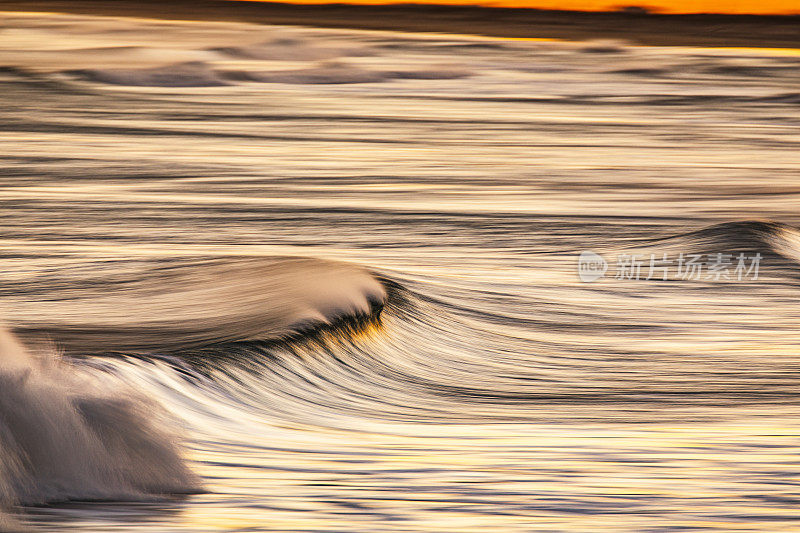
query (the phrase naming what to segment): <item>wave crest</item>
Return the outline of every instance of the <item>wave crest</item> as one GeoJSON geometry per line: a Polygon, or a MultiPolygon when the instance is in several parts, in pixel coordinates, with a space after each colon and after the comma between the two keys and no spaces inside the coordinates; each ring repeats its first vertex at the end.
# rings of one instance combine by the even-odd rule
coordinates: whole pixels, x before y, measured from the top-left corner
{"type": "Polygon", "coordinates": [[[752,253],[757,252],[768,255],[783,256],[788,249],[800,244],[800,230],[788,225],[772,221],[750,220],[743,220],[717,224],[698,230],[676,235],[654,241],[669,244],[688,245],[694,250],[704,253],[717,253],[721,252],[738,253],[752,253]]]}
{"type": "Polygon", "coordinates": [[[5,301],[10,323],[18,334],[29,341],[50,338],[68,353],[86,354],[116,352],[171,352],[216,344],[241,341],[267,341],[294,335],[362,315],[378,313],[386,297],[386,290],[380,280],[367,270],[351,264],[309,258],[272,257],[268,258],[197,261],[154,267],[150,264],[128,274],[104,277],[93,274],[78,283],[73,277],[68,286],[58,277],[41,283],[35,294],[13,294],[5,301]]]}

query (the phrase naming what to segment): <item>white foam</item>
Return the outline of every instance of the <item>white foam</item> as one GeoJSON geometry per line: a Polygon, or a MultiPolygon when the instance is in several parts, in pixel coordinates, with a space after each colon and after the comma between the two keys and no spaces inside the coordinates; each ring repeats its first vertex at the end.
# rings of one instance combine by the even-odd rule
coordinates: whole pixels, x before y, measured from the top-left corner
{"type": "MultiPolygon", "coordinates": [[[[174,435],[160,427],[160,408],[117,382],[110,386],[79,372],[49,351],[34,356],[3,328],[0,332],[0,450],[0,503],[5,510],[14,505],[28,505],[70,500],[135,500],[156,495],[195,492],[199,489],[199,481],[182,460],[174,435]]],[[[2,531],[14,524],[6,515],[6,524],[0,523],[2,531]]]]}

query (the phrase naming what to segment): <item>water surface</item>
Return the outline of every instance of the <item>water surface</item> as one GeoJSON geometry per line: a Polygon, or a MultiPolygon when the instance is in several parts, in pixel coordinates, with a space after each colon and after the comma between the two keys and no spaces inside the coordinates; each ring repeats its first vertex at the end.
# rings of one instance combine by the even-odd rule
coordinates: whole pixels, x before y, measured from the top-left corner
{"type": "Polygon", "coordinates": [[[37,409],[15,409],[12,434],[2,436],[0,495],[18,521],[36,531],[548,531],[794,531],[798,528],[800,425],[797,420],[800,361],[797,300],[800,56],[791,51],[636,47],[610,42],[566,43],[210,23],[6,13],[0,20],[0,198],[2,270],[0,304],[3,320],[25,347],[4,341],[2,414],[27,401],[37,409]],[[758,278],[616,279],[618,255],[720,255],[762,256],[758,278]],[[577,257],[585,249],[601,254],[611,264],[605,277],[590,284],[578,279],[577,257]],[[48,464],[24,464],[29,427],[42,428],[43,450],[48,464]]]}

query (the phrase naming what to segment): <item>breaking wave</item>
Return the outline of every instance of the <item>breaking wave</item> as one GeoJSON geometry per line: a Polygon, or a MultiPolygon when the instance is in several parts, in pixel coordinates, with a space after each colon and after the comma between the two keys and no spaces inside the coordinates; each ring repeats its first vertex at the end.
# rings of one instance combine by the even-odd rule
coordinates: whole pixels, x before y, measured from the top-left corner
{"type": "Polygon", "coordinates": [[[37,349],[27,349],[8,331],[0,330],[0,488],[0,506],[30,505],[75,500],[135,500],[201,491],[200,481],[183,462],[176,435],[165,429],[175,424],[158,405],[111,374],[93,372],[57,356],[61,349],[78,358],[93,354],[153,357],[176,354],[201,366],[226,354],[230,360],[245,352],[243,346],[294,344],[332,332],[354,334],[378,320],[388,292],[379,279],[359,267],[326,261],[296,258],[270,258],[257,260],[211,261],[151,268],[125,275],[89,278],[67,290],[57,282],[26,293],[25,299],[33,305],[26,308],[22,300],[7,305],[15,330],[37,349]],[[61,296],[53,299],[51,291],[59,291],[61,296]]]}
{"type": "Polygon", "coordinates": [[[325,327],[353,317],[370,316],[378,312],[385,301],[386,291],[380,280],[368,271],[355,265],[309,258],[273,257],[269,258],[197,261],[162,265],[146,264],[126,274],[89,276],[67,288],[55,280],[34,293],[10,295],[5,308],[15,332],[31,342],[51,339],[68,353],[129,352],[165,352],[236,341],[256,341],[277,339],[325,327]]]}
{"type": "Polygon", "coordinates": [[[0,504],[6,509],[16,505],[31,505],[71,500],[133,500],[201,491],[200,481],[183,462],[176,435],[166,429],[165,417],[157,404],[119,382],[101,381],[80,373],[50,350],[36,355],[25,348],[7,331],[0,331],[0,483],[0,504]]]}

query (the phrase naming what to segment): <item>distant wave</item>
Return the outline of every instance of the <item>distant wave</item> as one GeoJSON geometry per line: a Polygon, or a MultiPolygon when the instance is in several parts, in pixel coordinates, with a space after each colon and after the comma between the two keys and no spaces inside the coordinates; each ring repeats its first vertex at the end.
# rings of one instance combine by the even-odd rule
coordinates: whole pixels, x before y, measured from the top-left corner
{"type": "Polygon", "coordinates": [[[281,70],[269,72],[235,71],[225,74],[230,78],[245,81],[298,84],[342,84],[383,82],[387,77],[381,72],[347,65],[340,62],[327,62],[308,68],[289,70],[281,70]]]}
{"type": "Polygon", "coordinates": [[[470,75],[469,71],[445,66],[393,71],[370,70],[340,62],[324,62],[308,68],[289,70],[261,71],[255,70],[215,70],[204,62],[195,61],[153,68],[123,69],[82,69],[66,71],[67,74],[82,80],[113,85],[167,87],[205,87],[222,86],[237,82],[249,82],[295,84],[338,84],[375,83],[395,79],[441,80],[464,78],[470,75]]]}
{"type": "Polygon", "coordinates": [[[758,253],[771,258],[774,266],[776,260],[787,260],[794,264],[800,256],[800,230],[790,225],[769,221],[747,220],[717,224],[697,230],[662,238],[648,240],[652,245],[682,247],[692,253],[747,253],[751,254],[758,253]]]}
{"type": "Polygon", "coordinates": [[[371,51],[367,48],[355,45],[343,46],[330,43],[326,47],[300,38],[284,37],[254,45],[242,46],[231,46],[215,48],[210,50],[235,58],[277,61],[315,61],[326,60],[344,56],[362,56],[371,55],[371,51]]]}
{"type": "Polygon", "coordinates": [[[205,62],[188,62],[163,67],[136,69],[82,69],[67,71],[66,73],[84,80],[109,84],[133,86],[184,87],[205,87],[226,85],[228,83],[222,79],[205,62]]]}

